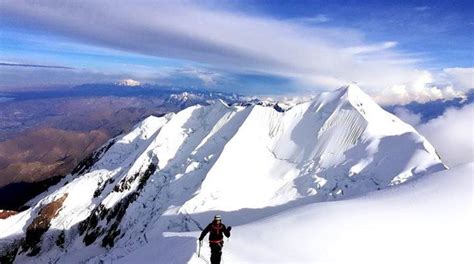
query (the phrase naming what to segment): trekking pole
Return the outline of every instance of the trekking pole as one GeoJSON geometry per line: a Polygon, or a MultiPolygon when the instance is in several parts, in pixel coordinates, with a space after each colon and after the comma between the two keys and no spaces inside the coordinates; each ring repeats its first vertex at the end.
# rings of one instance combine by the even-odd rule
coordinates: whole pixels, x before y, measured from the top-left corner
{"type": "Polygon", "coordinates": [[[199,240],[198,242],[199,246],[198,251],[198,259],[200,256],[201,244],[199,240]]]}

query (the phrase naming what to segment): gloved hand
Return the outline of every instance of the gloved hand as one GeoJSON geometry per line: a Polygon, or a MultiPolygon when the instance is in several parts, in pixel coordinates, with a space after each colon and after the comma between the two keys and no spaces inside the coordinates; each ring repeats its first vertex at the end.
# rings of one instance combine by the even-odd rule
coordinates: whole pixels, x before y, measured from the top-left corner
{"type": "Polygon", "coordinates": [[[201,240],[199,240],[199,246],[201,247],[203,243],[203,241],[201,240]]]}
{"type": "Polygon", "coordinates": [[[227,229],[229,232],[231,231],[232,227],[230,226],[228,226],[227,229]]]}

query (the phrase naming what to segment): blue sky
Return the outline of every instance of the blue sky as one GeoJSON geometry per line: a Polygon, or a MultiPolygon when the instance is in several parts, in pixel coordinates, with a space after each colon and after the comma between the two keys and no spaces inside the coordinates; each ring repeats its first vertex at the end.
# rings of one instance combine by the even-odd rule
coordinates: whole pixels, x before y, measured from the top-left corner
{"type": "Polygon", "coordinates": [[[377,98],[398,96],[400,100],[427,100],[458,95],[472,87],[474,52],[474,17],[472,1],[230,1],[87,1],[36,1],[19,0],[0,2],[0,73],[0,89],[16,89],[63,84],[72,85],[88,82],[107,82],[129,77],[144,82],[235,91],[250,94],[308,93],[337,88],[344,83],[356,82],[377,98]],[[74,69],[26,67],[13,64],[31,64],[66,67],[74,69]]]}
{"type": "Polygon", "coordinates": [[[253,2],[259,6],[255,9],[249,5],[245,5],[248,9],[267,14],[284,19],[289,19],[303,17],[319,17],[319,23],[324,23],[331,26],[353,28],[360,30],[365,33],[368,39],[374,41],[380,41],[393,40],[398,42],[398,48],[414,53],[421,54],[430,59],[426,64],[432,67],[472,67],[474,59],[473,45],[474,31],[474,3],[470,1],[349,1],[272,1],[266,4],[259,1],[253,2]]]}

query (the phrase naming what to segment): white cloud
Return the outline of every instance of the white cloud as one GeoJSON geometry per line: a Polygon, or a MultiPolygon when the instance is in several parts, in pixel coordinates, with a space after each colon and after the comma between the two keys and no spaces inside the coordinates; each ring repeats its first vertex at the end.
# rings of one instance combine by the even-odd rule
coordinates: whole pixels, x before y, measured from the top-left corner
{"type": "Polygon", "coordinates": [[[411,112],[407,109],[402,107],[398,107],[394,109],[394,114],[398,117],[403,121],[413,126],[415,126],[421,123],[421,114],[416,114],[411,112]]]}
{"type": "Polygon", "coordinates": [[[431,73],[427,71],[415,71],[411,82],[389,86],[380,93],[374,95],[374,99],[379,103],[383,105],[398,104],[406,104],[415,101],[423,103],[424,102],[441,99],[446,100],[465,96],[463,92],[456,89],[451,85],[436,85],[433,77],[431,73]]]}
{"type": "Polygon", "coordinates": [[[327,15],[321,14],[319,14],[314,16],[308,17],[303,17],[295,19],[292,19],[297,22],[308,23],[315,23],[313,24],[323,23],[331,21],[331,20],[327,15]]]}
{"type": "Polygon", "coordinates": [[[180,74],[179,75],[183,74],[189,76],[187,77],[196,78],[200,80],[204,86],[215,86],[218,80],[221,76],[222,75],[216,72],[208,71],[196,68],[186,68],[188,69],[183,69],[176,71],[180,74]]]}
{"type": "MultiPolygon", "coordinates": [[[[200,5],[195,2],[165,1],[124,1],[119,4],[111,0],[94,1],[86,0],[75,2],[46,0],[42,1],[9,0],[0,2],[5,19],[15,21],[21,16],[22,23],[45,29],[88,44],[141,54],[192,61],[220,71],[234,73],[254,73],[282,77],[294,81],[294,85],[310,91],[332,89],[356,81],[365,91],[374,96],[382,103],[397,103],[415,100],[424,101],[460,95],[454,88],[439,88],[432,86],[432,77],[430,73],[418,69],[416,58],[395,49],[398,42],[392,41],[373,43],[366,40],[363,33],[354,29],[327,26],[328,17],[323,14],[301,20],[279,20],[274,18],[252,15],[200,5]],[[320,23],[301,23],[305,20],[320,23]]],[[[215,79],[213,75],[199,74],[195,75],[206,85],[212,85],[215,79]]],[[[453,75],[453,70],[446,73],[453,75]]]]}
{"type": "Polygon", "coordinates": [[[399,43],[392,41],[388,41],[390,42],[386,42],[369,45],[352,47],[345,49],[345,51],[351,54],[356,55],[356,54],[371,53],[381,51],[393,48],[399,43]]]}
{"type": "Polygon", "coordinates": [[[451,108],[445,111],[443,115],[417,127],[417,130],[427,138],[434,146],[440,155],[443,161],[449,166],[454,166],[465,163],[474,161],[474,122],[473,118],[474,114],[474,104],[469,104],[460,109],[451,108]]]}
{"type": "Polygon", "coordinates": [[[443,70],[449,82],[457,88],[461,90],[466,91],[472,88],[474,88],[474,68],[462,68],[456,67],[458,68],[447,68],[443,70]]]}
{"type": "Polygon", "coordinates": [[[97,1],[63,2],[59,5],[54,1],[31,2],[24,0],[3,1],[0,6],[9,16],[22,18],[25,22],[92,44],[150,55],[190,60],[235,72],[256,72],[280,76],[292,79],[307,87],[337,88],[326,84],[345,84],[355,81],[373,91],[388,86],[412,81],[415,66],[404,63],[408,58],[403,54],[394,50],[395,42],[372,43],[365,41],[362,33],[348,28],[317,27],[291,21],[255,16],[209,8],[188,3],[176,2],[155,2],[125,1],[118,5],[113,1],[97,1]]]}

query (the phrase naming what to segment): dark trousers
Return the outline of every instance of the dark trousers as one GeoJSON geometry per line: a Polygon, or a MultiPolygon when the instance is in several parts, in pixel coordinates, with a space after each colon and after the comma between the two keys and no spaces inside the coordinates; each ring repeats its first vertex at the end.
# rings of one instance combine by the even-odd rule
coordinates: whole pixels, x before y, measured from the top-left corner
{"type": "Polygon", "coordinates": [[[222,253],[222,251],[223,243],[210,243],[211,252],[211,256],[210,261],[211,259],[211,264],[220,264],[222,253]]]}

